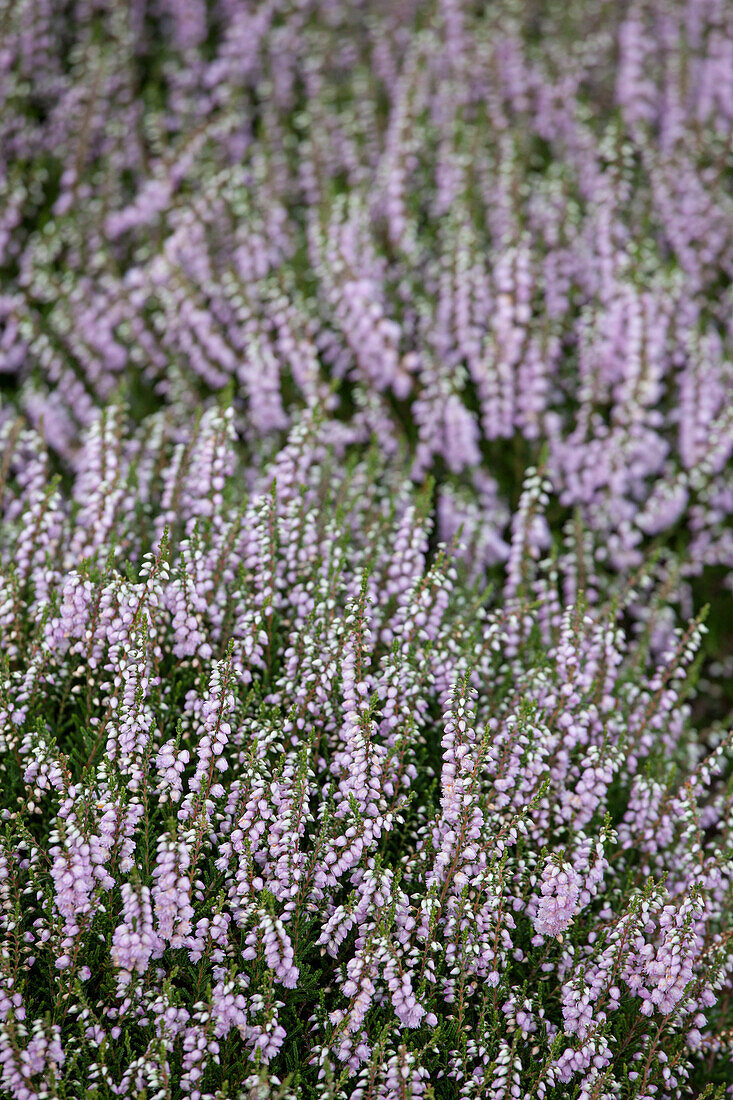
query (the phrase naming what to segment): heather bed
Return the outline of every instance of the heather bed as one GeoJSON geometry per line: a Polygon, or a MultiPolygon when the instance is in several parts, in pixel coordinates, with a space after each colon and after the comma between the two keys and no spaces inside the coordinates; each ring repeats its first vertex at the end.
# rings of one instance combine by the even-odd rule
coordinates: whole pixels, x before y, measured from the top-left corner
{"type": "Polygon", "coordinates": [[[339,0],[0,0],[0,650],[0,1096],[12,1098],[315,1100],[689,1098],[733,1091],[733,629],[733,294],[733,160],[733,8],[724,0],[343,2],[339,0]]]}
{"type": "Polygon", "coordinates": [[[506,583],[492,594],[465,586],[445,548],[429,553],[430,491],[419,493],[376,454],[360,460],[330,448],[331,424],[306,418],[241,507],[241,476],[229,415],[208,413],[190,437],[171,447],[160,420],[132,431],[114,409],[101,416],[83,446],[69,498],[49,483],[44,445],[27,427],[6,434],[2,621],[3,657],[3,1084],[10,1096],[190,1096],[277,1095],[311,1096],[502,1096],[516,1086],[526,1096],[686,1095],[702,1083],[728,1080],[727,995],[730,970],[731,816],[730,737],[713,728],[703,745],[690,728],[686,703],[703,626],[673,632],[658,659],[619,627],[626,606],[655,583],[645,574],[613,592],[590,615],[581,598],[563,610],[558,590],[577,567],[576,555],[536,553],[537,520],[549,502],[549,485],[530,470],[517,514],[506,583]]]}

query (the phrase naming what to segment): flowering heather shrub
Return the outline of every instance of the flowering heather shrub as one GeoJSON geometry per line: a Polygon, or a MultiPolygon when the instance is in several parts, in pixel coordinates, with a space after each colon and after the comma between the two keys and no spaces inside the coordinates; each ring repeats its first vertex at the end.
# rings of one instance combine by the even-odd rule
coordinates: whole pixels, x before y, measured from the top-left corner
{"type": "Polygon", "coordinates": [[[502,561],[523,472],[547,446],[547,468],[564,508],[579,511],[614,571],[640,568],[650,539],[682,540],[681,583],[705,569],[729,585],[733,560],[733,401],[733,212],[730,131],[733,121],[733,9],[727,0],[496,0],[489,4],[457,0],[56,0],[3,0],[0,135],[0,367],[18,405],[59,454],[71,459],[97,405],[116,397],[140,415],[166,403],[182,422],[229,383],[238,431],[246,440],[278,440],[304,406],[327,403],[365,439],[375,433],[386,451],[408,441],[416,480],[429,470],[440,477],[439,535],[447,542],[461,523],[476,572],[502,561]]]}
{"type": "Polygon", "coordinates": [[[730,734],[695,734],[689,721],[702,623],[672,632],[657,659],[649,650],[654,616],[643,639],[624,634],[624,615],[641,592],[656,607],[647,572],[592,608],[584,604],[579,563],[563,552],[539,553],[535,529],[551,501],[542,475],[529,470],[514,521],[505,583],[491,594],[461,581],[450,548],[434,545],[430,484],[418,492],[391,459],[330,443],[334,424],[307,416],[248,490],[230,413],[208,412],[184,435],[159,414],[131,429],[118,409],[96,415],[67,480],[52,479],[42,438],[20,422],[5,424],[2,455],[2,593],[1,798],[0,1090],[9,1097],[307,1098],[510,1097],[686,1097],[731,1081],[733,794],[730,734]]]}

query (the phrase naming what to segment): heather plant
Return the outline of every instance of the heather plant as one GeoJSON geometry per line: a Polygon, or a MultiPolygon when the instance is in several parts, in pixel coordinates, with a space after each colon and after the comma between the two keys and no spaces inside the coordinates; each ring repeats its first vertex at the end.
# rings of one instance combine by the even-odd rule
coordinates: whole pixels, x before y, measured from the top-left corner
{"type": "Polygon", "coordinates": [[[452,547],[435,543],[435,486],[416,488],[393,457],[336,438],[333,421],[314,412],[301,420],[269,463],[247,462],[235,437],[233,411],[212,409],[184,432],[173,417],[156,414],[135,427],[111,407],[96,415],[75,458],[73,475],[52,479],[49,449],[35,430],[16,420],[3,425],[0,629],[3,643],[0,749],[3,833],[1,838],[0,1087],[8,1097],[308,1098],[507,1097],[688,1097],[731,1082],[732,745],[723,727],[695,731],[691,719],[703,622],[699,616],[681,630],[665,621],[664,583],[651,565],[589,605],[582,558],[544,524],[553,492],[542,472],[528,470],[508,543],[506,578],[491,590],[474,585],[452,547]],[[649,612],[643,635],[624,629],[630,607],[642,598],[649,612]]]}

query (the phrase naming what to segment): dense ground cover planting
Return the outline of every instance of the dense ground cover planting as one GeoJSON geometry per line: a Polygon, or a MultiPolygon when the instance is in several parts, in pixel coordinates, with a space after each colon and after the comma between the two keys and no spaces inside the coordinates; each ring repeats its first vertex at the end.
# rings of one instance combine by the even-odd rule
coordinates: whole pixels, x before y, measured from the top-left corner
{"type": "Polygon", "coordinates": [[[731,768],[733,499],[733,8],[726,0],[345,2],[325,0],[6,0],[0,3],[0,642],[0,1095],[12,1097],[299,1098],[683,1098],[723,1092],[733,1081],[733,772],[731,768]]]}
{"type": "Polygon", "coordinates": [[[462,587],[447,552],[429,553],[429,498],[395,476],[390,461],[328,453],[332,424],[303,421],[243,505],[230,416],[207,414],[191,437],[170,449],[160,420],[128,433],[118,411],[98,419],[78,459],[70,507],[47,476],[47,457],[36,433],[18,430],[6,440],[3,628],[4,869],[3,1080],[12,1095],[43,1095],[63,1082],[67,1095],[229,1095],[261,1074],[265,1096],[288,1070],[297,1074],[286,1095],[307,1095],[321,1072],[323,1095],[438,1095],[584,1095],[677,1093],[695,1064],[714,1080],[725,1079],[727,996],[719,997],[733,963],[727,924],[733,869],[728,736],[715,732],[704,746],[689,729],[684,698],[703,627],[674,633],[656,663],[618,625],[635,588],[617,591],[590,616],[580,600],[563,611],[557,588],[578,569],[574,554],[538,559],[535,534],[550,487],[530,471],[517,514],[506,582],[498,600],[462,587]]]}

